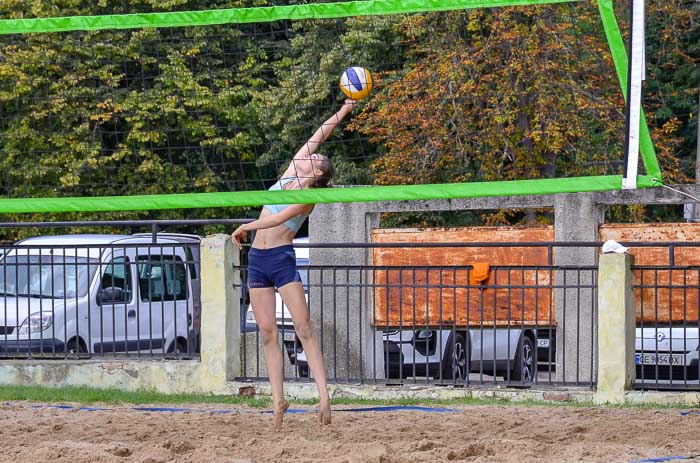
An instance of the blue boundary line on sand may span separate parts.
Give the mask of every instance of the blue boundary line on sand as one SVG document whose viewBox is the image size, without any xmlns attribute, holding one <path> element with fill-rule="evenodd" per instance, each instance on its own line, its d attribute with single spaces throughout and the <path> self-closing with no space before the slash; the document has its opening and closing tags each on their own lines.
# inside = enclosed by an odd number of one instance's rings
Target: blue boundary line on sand
<svg viewBox="0 0 700 463">
<path fill-rule="evenodd" d="M 672 456 L 652 458 L 633 461 L 629 463 L 651 463 L 664 462 L 676 460 L 686 460 L 693 459 L 699 456 L 699 455 L 682 456 L 678 455 L 679 456 Z"/>
<path fill-rule="evenodd" d="M 404 406 L 385 406 L 365 407 L 338 409 L 333 409 L 333 412 L 380 412 L 403 411 L 416 411 L 434 413 L 460 413 L 460 409 L 412 406 L 408 405 Z M 168 412 L 173 413 L 194 412 L 219 414 L 236 413 L 272 413 L 271 409 L 258 411 L 229 409 L 215 409 L 211 410 L 205 409 L 188 408 L 172 407 L 129 407 L 128 410 L 147 412 Z M 115 409 L 111 408 L 91 407 L 66 405 L 32 405 L 32 408 L 51 408 L 65 410 L 94 411 L 111 411 Z M 318 411 L 313 409 L 288 409 L 285 413 L 300 413 L 313 412 Z M 5 405 L 8 406 L 12 403 L 6 402 Z"/>
</svg>

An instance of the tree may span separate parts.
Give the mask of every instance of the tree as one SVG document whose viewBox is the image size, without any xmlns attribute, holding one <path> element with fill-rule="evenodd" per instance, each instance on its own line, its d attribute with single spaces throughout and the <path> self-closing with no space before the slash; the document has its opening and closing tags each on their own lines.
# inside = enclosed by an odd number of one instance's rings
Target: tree
<svg viewBox="0 0 700 463">
<path fill-rule="evenodd" d="M 502 180 L 610 173 L 610 154 L 621 146 L 620 132 L 623 126 L 622 101 L 613 78 L 611 61 L 600 36 L 591 34 L 598 12 L 562 6 L 549 6 L 447 13 L 409 17 L 403 25 L 406 39 L 416 44 L 403 68 L 382 77 L 387 83 L 384 93 L 375 95 L 363 123 L 353 126 L 375 142 L 384 144 L 388 153 L 374 163 L 376 184 L 393 184 Z"/>
</svg>

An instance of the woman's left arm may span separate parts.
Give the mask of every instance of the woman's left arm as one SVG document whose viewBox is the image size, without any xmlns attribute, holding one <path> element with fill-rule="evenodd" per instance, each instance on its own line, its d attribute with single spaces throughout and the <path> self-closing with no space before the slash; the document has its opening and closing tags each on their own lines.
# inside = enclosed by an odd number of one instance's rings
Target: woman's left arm
<svg viewBox="0 0 700 463">
<path fill-rule="evenodd" d="M 313 204 L 295 204 L 287 207 L 278 213 L 266 215 L 266 216 L 249 223 L 239 226 L 232 234 L 232 242 L 242 249 L 241 240 L 245 240 L 249 231 L 271 228 L 278 226 L 284 223 L 288 220 L 296 216 L 310 213 L 313 207 Z"/>
</svg>

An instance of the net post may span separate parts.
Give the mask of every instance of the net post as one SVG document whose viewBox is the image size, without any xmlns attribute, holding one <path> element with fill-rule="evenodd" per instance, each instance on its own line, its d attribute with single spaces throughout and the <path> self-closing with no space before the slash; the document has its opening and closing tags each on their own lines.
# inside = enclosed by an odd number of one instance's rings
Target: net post
<svg viewBox="0 0 700 463">
<path fill-rule="evenodd" d="M 630 14 L 631 24 L 630 49 L 630 58 L 628 68 L 628 91 L 626 123 L 626 133 L 624 167 L 624 174 L 622 184 L 622 189 L 637 189 L 637 182 L 640 139 L 641 98 L 642 84 L 645 77 L 644 72 L 645 65 L 644 48 L 645 39 L 644 34 L 644 0 L 631 0 Z"/>
</svg>

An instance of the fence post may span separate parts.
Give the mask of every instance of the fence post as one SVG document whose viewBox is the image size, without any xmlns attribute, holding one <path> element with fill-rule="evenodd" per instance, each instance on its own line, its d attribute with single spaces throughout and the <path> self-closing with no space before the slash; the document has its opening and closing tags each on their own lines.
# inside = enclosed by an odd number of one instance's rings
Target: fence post
<svg viewBox="0 0 700 463">
<path fill-rule="evenodd" d="M 558 269 L 554 271 L 555 319 L 557 323 L 556 334 L 556 371 L 557 381 L 577 383 L 592 383 L 595 376 L 594 346 L 589 342 L 578 342 L 588 338 L 594 329 L 594 294 L 581 288 L 593 286 L 593 272 L 579 270 L 581 266 L 595 266 L 597 262 L 597 253 L 594 247 L 576 247 L 555 247 L 554 252 L 555 265 Z M 555 240 L 563 242 L 588 241 L 597 241 L 600 218 L 600 210 L 591 195 L 575 194 L 557 195 L 555 202 Z"/>
<path fill-rule="evenodd" d="M 218 388 L 241 374 L 240 369 L 240 343 L 241 339 L 240 320 L 240 296 L 233 288 L 240 288 L 240 272 L 233 268 L 239 264 L 239 252 L 233 247 L 229 235 L 215 234 L 204 238 L 201 243 L 201 362 L 202 366 L 200 380 L 204 383 L 203 387 Z"/>
<path fill-rule="evenodd" d="M 631 270 L 633 255 L 610 253 L 599 257 L 598 306 L 598 375 L 595 402 L 600 404 L 607 403 L 617 404 L 625 402 L 625 391 L 631 388 L 635 375 L 635 314 L 634 297 L 632 287 L 633 275 Z"/>
<path fill-rule="evenodd" d="M 329 382 L 352 380 L 372 381 L 384 378 L 384 349 L 382 332 L 373 326 L 374 309 L 371 297 L 373 272 L 356 270 L 345 272 L 343 266 L 366 265 L 371 254 L 369 248 L 311 248 L 310 253 L 311 265 L 325 265 L 330 268 L 309 275 L 310 289 L 309 299 L 312 323 L 323 330 L 320 338 Z M 368 243 L 371 229 L 379 226 L 379 214 L 371 212 L 365 203 L 336 203 L 332 204 L 318 204 L 310 218 L 309 229 L 311 243 Z M 325 288 L 321 293 L 321 277 Z"/>
</svg>

